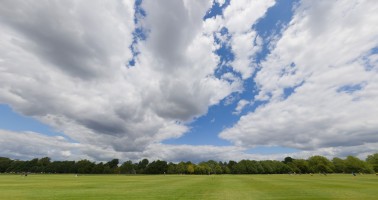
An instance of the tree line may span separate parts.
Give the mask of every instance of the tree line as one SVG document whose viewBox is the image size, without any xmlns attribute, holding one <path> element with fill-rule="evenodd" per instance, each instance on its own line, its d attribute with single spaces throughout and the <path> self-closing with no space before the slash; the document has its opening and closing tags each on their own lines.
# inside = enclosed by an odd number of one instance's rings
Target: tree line
<svg viewBox="0 0 378 200">
<path fill-rule="evenodd" d="M 19 160 L 14 160 L 4 157 L 0 157 L 0 173 L 64 173 L 87 174 L 207 174 L 261 174 L 308 173 L 371 173 L 378 172 L 378 153 L 369 156 L 364 160 L 353 156 L 348 156 L 344 159 L 335 157 L 331 160 L 319 155 L 310 157 L 307 159 L 295 159 L 287 156 L 283 161 L 271 160 L 256 161 L 254 160 L 242 160 L 238 162 L 234 161 L 224 162 L 219 162 L 212 160 L 201 162 L 197 164 L 189 161 L 176 163 L 159 160 L 150 162 L 147 158 L 135 163 L 130 160 L 122 163 L 119 162 L 119 159 L 113 159 L 108 162 L 92 162 L 86 159 L 77 161 L 53 161 L 48 157 L 34 159 L 25 161 Z"/>
</svg>

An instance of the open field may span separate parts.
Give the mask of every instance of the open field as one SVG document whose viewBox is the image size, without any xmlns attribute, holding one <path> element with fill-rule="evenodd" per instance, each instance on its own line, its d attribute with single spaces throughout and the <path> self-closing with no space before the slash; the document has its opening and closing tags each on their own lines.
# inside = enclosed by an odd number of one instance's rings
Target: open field
<svg viewBox="0 0 378 200">
<path fill-rule="evenodd" d="M 19 175 L 3 175 L 0 175 L 0 199 L 8 200 L 15 199 L 236 199 L 240 200 L 249 199 L 377 199 L 378 195 L 378 176 L 374 175 L 361 175 L 355 176 L 349 175 L 330 175 L 326 176 L 317 174 L 312 176 L 308 175 L 213 175 L 209 176 L 203 175 L 153 175 L 147 176 L 103 175 L 80 175 L 78 178 L 73 175 L 30 175 L 26 177 Z"/>
</svg>

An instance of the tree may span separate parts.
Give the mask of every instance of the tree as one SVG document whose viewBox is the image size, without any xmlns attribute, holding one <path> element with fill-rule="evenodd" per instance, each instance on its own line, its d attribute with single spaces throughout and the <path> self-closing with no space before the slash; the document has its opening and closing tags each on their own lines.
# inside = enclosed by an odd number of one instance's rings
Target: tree
<svg viewBox="0 0 378 200">
<path fill-rule="evenodd" d="M 170 174 L 177 174 L 178 173 L 177 170 L 177 165 L 171 162 L 168 164 L 167 171 L 167 173 Z"/>
<path fill-rule="evenodd" d="M 326 157 L 320 156 L 313 156 L 309 158 L 308 161 L 310 168 L 311 171 L 315 173 L 331 173 L 333 168 L 334 168 L 332 162 L 329 161 Z"/>
<path fill-rule="evenodd" d="M 211 170 L 211 173 L 217 174 L 221 174 L 222 173 L 222 169 L 219 165 L 219 163 L 213 160 L 210 160 L 206 162 L 206 163 Z"/>
<path fill-rule="evenodd" d="M 271 174 L 275 173 L 273 169 L 272 162 L 268 160 L 264 160 L 266 161 L 260 161 L 260 164 L 263 168 L 265 174 Z"/>
<path fill-rule="evenodd" d="M 40 167 L 42 171 L 40 172 L 46 172 L 46 170 L 47 166 L 51 163 L 51 159 L 49 157 L 45 157 L 43 158 L 42 158 L 38 160 L 38 164 Z"/>
<path fill-rule="evenodd" d="M 227 165 L 228 169 L 229 167 L 230 173 L 236 173 L 232 170 L 233 168 L 237 163 L 237 162 L 230 160 Z"/>
<path fill-rule="evenodd" d="M 252 162 L 251 160 L 251 165 L 254 169 L 254 174 L 263 174 L 264 172 L 264 170 L 260 163 L 261 162 L 258 162 L 254 160 Z"/>
<path fill-rule="evenodd" d="M 137 173 L 144 173 L 144 171 L 147 167 L 149 163 L 149 160 L 148 159 L 144 159 L 140 161 L 137 166 Z"/>
<path fill-rule="evenodd" d="M 376 153 L 372 155 L 368 155 L 368 157 L 366 159 L 367 163 L 369 163 L 372 167 L 375 172 L 378 172 L 378 153 Z"/>
<path fill-rule="evenodd" d="M 51 160 L 49 157 L 46 157 L 39 159 L 38 162 L 41 166 L 46 166 L 50 164 Z"/>
<path fill-rule="evenodd" d="M 212 173 L 212 169 L 210 167 L 207 162 L 203 162 L 199 163 L 198 167 L 198 171 L 202 172 L 200 173 L 203 174 L 210 174 Z"/>
<path fill-rule="evenodd" d="M 224 174 L 230 174 L 231 172 L 230 168 L 226 165 L 222 166 L 223 175 Z"/>
<path fill-rule="evenodd" d="M 352 156 L 347 156 L 347 158 L 345 160 L 346 172 L 350 173 L 355 172 L 372 173 L 373 171 L 372 167 L 370 166 L 365 162 L 356 157 Z"/>
<path fill-rule="evenodd" d="M 134 171 L 134 166 L 131 160 L 124 162 L 120 167 L 120 172 L 124 174 L 130 174 L 134 172 L 135 170 Z"/>
<path fill-rule="evenodd" d="M 104 171 L 104 164 L 101 162 L 97 164 L 93 167 L 92 172 L 92 173 L 97 174 L 102 174 Z"/>
<path fill-rule="evenodd" d="M 7 170 L 7 172 L 15 172 L 17 173 L 21 172 L 25 172 L 28 170 L 26 169 L 25 168 L 25 161 L 14 160 L 10 165 Z"/>
<path fill-rule="evenodd" d="M 297 173 L 309 173 L 310 169 L 308 162 L 309 161 L 307 161 L 303 159 L 296 159 L 292 161 L 292 162 L 297 169 L 298 169 Z"/>
<path fill-rule="evenodd" d="M 114 170 L 115 169 L 118 167 L 119 161 L 118 159 L 114 159 L 110 161 L 105 164 L 106 165 L 108 165 L 110 169 Z"/>
<path fill-rule="evenodd" d="M 176 168 L 177 172 L 177 173 L 181 174 L 185 174 L 187 171 L 187 167 L 185 162 L 182 162 L 178 163 L 178 164 Z"/>
<path fill-rule="evenodd" d="M 194 172 L 194 165 L 192 164 L 188 164 L 187 166 L 187 170 L 189 174 L 193 174 Z"/>
<path fill-rule="evenodd" d="M 334 166 L 334 172 L 339 173 L 345 173 L 346 171 L 345 161 L 342 159 L 336 157 L 332 159 L 332 162 Z"/>
<path fill-rule="evenodd" d="M 285 157 L 283 163 L 287 164 L 293 162 L 294 159 L 290 157 Z"/>
<path fill-rule="evenodd" d="M 7 169 L 11 166 L 12 160 L 8 158 L 4 157 L 0 157 L 0 173 L 2 173 L 6 172 Z"/>
<path fill-rule="evenodd" d="M 248 174 L 247 165 L 248 165 L 248 161 L 246 160 L 243 160 L 239 161 L 236 165 L 235 164 L 231 170 L 233 173 L 238 174 Z"/>
<path fill-rule="evenodd" d="M 149 164 L 145 170 L 145 173 L 150 174 L 161 174 L 166 173 L 168 166 L 166 161 L 162 161 L 158 160 L 156 161 L 154 161 Z"/>
<path fill-rule="evenodd" d="M 77 168 L 77 172 L 83 174 L 87 174 L 92 172 L 93 168 L 95 165 L 94 163 L 90 162 L 91 161 L 84 159 L 86 160 L 81 160 L 79 161 L 75 164 Z"/>
</svg>

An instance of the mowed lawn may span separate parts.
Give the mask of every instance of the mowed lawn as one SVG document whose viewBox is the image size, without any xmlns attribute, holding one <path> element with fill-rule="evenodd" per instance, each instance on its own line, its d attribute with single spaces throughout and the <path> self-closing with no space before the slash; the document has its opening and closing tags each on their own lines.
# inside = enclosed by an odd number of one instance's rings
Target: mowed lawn
<svg viewBox="0 0 378 200">
<path fill-rule="evenodd" d="M 365 199 L 378 199 L 378 176 L 374 175 L 341 175 L 331 174 L 327 176 L 317 174 L 313 175 L 206 175 L 144 175 L 137 176 L 115 175 L 79 175 L 79 178 L 72 175 L 30 175 L 26 177 L 19 175 L 3 175 L 0 175 L 0 199 L 8 200 L 17 199 L 124 199 L 232 199 L 240 200 L 251 199 Z"/>
</svg>

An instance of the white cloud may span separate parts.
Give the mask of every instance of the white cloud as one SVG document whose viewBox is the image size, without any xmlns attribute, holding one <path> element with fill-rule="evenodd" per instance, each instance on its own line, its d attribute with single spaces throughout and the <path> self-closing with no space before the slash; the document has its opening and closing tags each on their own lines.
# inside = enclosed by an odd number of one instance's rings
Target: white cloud
<svg viewBox="0 0 378 200">
<path fill-rule="evenodd" d="M 378 101 L 377 56 L 369 51 L 378 45 L 376 6 L 372 1 L 344 2 L 320 1 L 303 1 L 297 9 L 292 22 L 272 49 L 255 80 L 259 90 L 256 100 L 268 100 L 267 104 L 245 116 L 233 127 L 221 133 L 221 137 L 231 141 L 236 145 L 227 147 L 179 145 L 166 145 L 159 143 L 166 139 L 179 137 L 189 130 L 188 123 L 200 116 L 206 114 L 209 107 L 222 101 L 226 104 L 237 100 L 243 90 L 243 81 L 251 76 L 255 69 L 253 58 L 261 47 L 261 39 L 252 27 L 266 12 L 268 8 L 274 5 L 274 1 L 232 1 L 224 11 L 224 15 L 202 21 L 213 1 L 167 1 L 163 4 L 152 1 L 143 1 L 142 7 L 148 15 L 139 19 L 138 26 L 148 31 L 146 39 L 133 44 L 134 18 L 134 1 L 94 1 L 90 3 L 78 1 L 23 2 L 5 0 L 0 8 L 0 78 L 0 102 L 10 105 L 15 111 L 39 120 L 53 127 L 77 143 L 73 143 L 63 137 L 52 137 L 30 132 L 19 133 L 1 130 L 0 144 L 5 156 L 28 159 L 35 157 L 49 156 L 55 159 L 87 159 L 101 161 L 117 158 L 137 160 L 143 157 L 178 161 L 182 160 L 231 159 L 281 159 L 282 154 L 263 155 L 245 153 L 245 149 L 259 145 L 285 146 L 305 150 L 292 155 L 301 156 L 319 152 L 329 155 L 343 155 L 342 151 L 363 155 L 375 150 L 378 111 L 374 103 Z M 240 79 L 235 73 L 226 73 L 217 78 L 214 74 L 221 59 L 213 52 L 220 47 L 214 42 L 213 33 L 218 35 L 222 26 L 227 28 L 232 39 L 222 38 L 232 49 L 236 59 L 231 64 L 233 70 L 242 74 Z M 129 48 L 131 44 L 139 51 L 133 67 L 126 68 L 127 63 L 134 56 Z M 239 113 L 248 102 L 241 99 L 234 113 Z M 285 88 L 295 91 L 287 98 Z M 360 150 L 362 145 L 368 146 L 368 150 Z"/>
<path fill-rule="evenodd" d="M 232 47 L 233 52 L 235 56 L 235 60 L 231 64 L 234 70 L 242 75 L 242 78 L 245 79 L 251 77 L 256 67 L 253 63 L 255 54 L 260 51 L 261 47 L 261 40 L 257 34 L 252 28 L 252 25 L 256 23 L 258 20 L 264 16 L 269 7 L 273 6 L 276 3 L 272 0 L 261 0 L 255 1 L 241 0 L 236 1 L 231 1 L 230 5 L 225 9 L 224 14 L 224 21 L 225 26 L 229 31 L 232 36 L 230 43 Z"/>
<path fill-rule="evenodd" d="M 352 149 L 365 145 L 373 147 L 365 151 L 378 150 L 373 145 L 378 142 L 377 132 L 378 110 L 376 104 L 378 100 L 378 75 L 376 69 L 375 55 L 371 55 L 371 49 L 378 46 L 378 29 L 374 24 L 378 24 L 377 5 L 371 1 L 303 1 L 297 9 L 290 24 L 262 66 L 255 79 L 260 91 L 255 99 L 268 101 L 265 105 L 261 106 L 254 112 L 243 116 L 237 124 L 221 133 L 220 137 L 231 141 L 237 146 L 252 147 L 256 145 L 275 145 L 296 148 L 312 152 L 318 149 L 333 150 L 328 154 L 340 154 L 341 150 Z M 291 89 L 293 93 L 285 93 L 285 89 Z M 367 70 L 367 63 L 369 63 L 371 69 Z M 350 90 L 344 88 L 356 88 Z"/>
<path fill-rule="evenodd" d="M 58 136 L 53 137 L 40 134 L 32 132 L 25 132 L 21 133 L 2 130 L 0 130 L 0 144 L 2 148 L 2 156 L 6 156 L 15 159 L 26 159 L 39 158 L 47 156 L 52 157 L 58 160 L 64 160 L 68 158 L 75 159 L 79 159 L 78 155 L 70 155 L 72 149 L 75 153 L 77 149 L 81 148 L 82 144 L 67 142 L 65 139 Z"/>
<path fill-rule="evenodd" d="M 238 115 L 242 112 L 243 108 L 250 103 L 250 102 L 244 99 L 243 99 L 239 101 L 236 108 L 235 107 L 235 112 L 234 110 L 233 114 Z"/>
<path fill-rule="evenodd" d="M 232 81 L 217 78 L 213 75 L 220 58 L 212 52 L 216 49 L 212 36 L 204 34 L 207 30 L 202 18 L 206 11 L 211 5 L 211 1 L 167 1 L 165 5 L 152 1 L 143 2 L 142 6 L 148 15 L 138 21 L 148 32 L 147 39 L 134 45 L 141 52 L 136 58 L 135 67 L 127 68 L 126 64 L 133 56 L 129 48 L 133 41 L 134 21 L 134 1 L 114 2 L 93 1 L 90 5 L 85 2 L 69 1 L 62 3 L 58 1 L 38 3 L 5 1 L 0 9 L 0 15 L 4 19 L 0 25 L 0 53 L 2 61 L 0 65 L 0 102 L 8 104 L 16 111 L 24 115 L 33 117 L 55 128 L 74 140 L 84 145 L 89 144 L 122 152 L 134 152 L 141 151 L 152 143 L 156 143 L 165 139 L 179 137 L 188 130 L 186 123 L 207 112 L 208 107 L 216 104 L 231 93 L 241 90 L 242 84 L 240 80 Z"/>
<path fill-rule="evenodd" d="M 218 2 L 221 7 L 225 2 L 227 0 L 217 0 L 213 2 Z"/>
<path fill-rule="evenodd" d="M 33 132 L 16 132 L 0 130 L 0 145 L 2 148 L 2 156 L 8 157 L 14 159 L 29 160 L 35 158 L 49 157 L 55 160 L 77 160 L 86 159 L 99 162 L 106 162 L 117 157 L 122 162 L 129 160 L 136 162 L 144 158 L 151 160 L 157 160 L 157 159 L 176 162 L 185 161 L 199 162 L 208 160 L 227 161 L 231 160 L 238 161 L 243 159 L 260 160 L 282 160 L 288 156 L 295 158 L 307 158 L 313 155 L 322 155 L 331 159 L 336 156 L 341 157 L 345 157 L 348 155 L 354 155 L 364 160 L 368 155 L 375 154 L 377 143 L 373 143 L 351 147 L 333 148 L 335 147 L 326 148 L 322 148 L 312 151 L 305 151 L 294 153 L 275 153 L 269 154 L 249 153 L 245 153 L 246 148 L 231 146 L 218 146 L 204 145 L 200 146 L 186 145 L 174 145 L 152 144 L 142 151 L 136 152 L 120 152 L 110 148 L 105 148 L 90 144 L 86 144 L 72 143 L 59 136 L 48 136 Z"/>
</svg>

